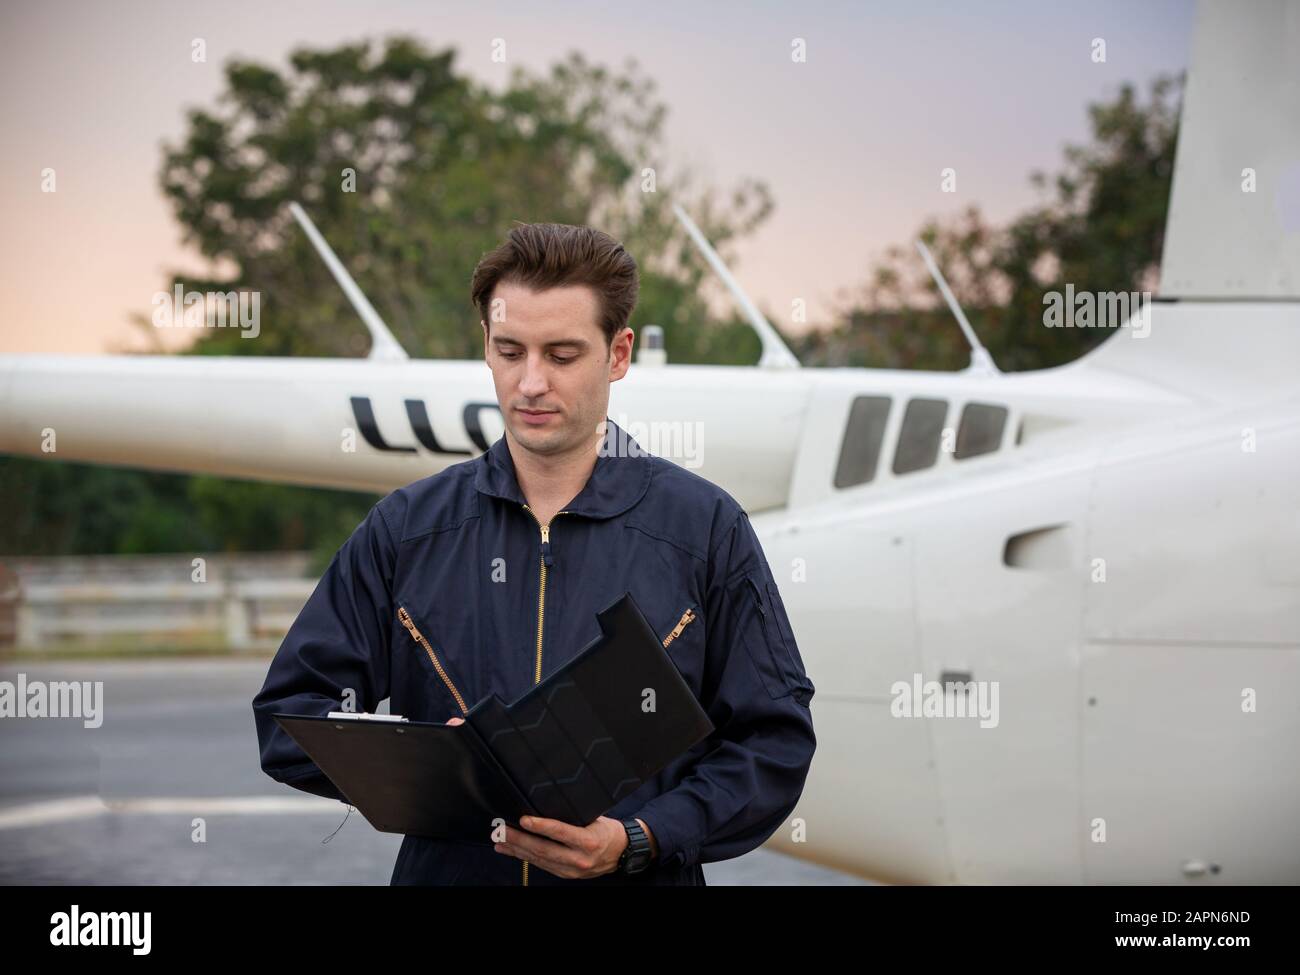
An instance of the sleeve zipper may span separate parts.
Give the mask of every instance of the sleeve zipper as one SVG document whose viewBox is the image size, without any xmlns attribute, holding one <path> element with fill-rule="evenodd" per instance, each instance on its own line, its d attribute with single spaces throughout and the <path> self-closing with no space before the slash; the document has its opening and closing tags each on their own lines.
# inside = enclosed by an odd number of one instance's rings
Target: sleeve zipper
<svg viewBox="0 0 1300 975">
<path fill-rule="evenodd" d="M 679 636 L 686 626 L 696 618 L 693 608 L 688 608 L 670 633 L 663 641 L 663 645 L 666 649 L 671 642 Z"/>
<path fill-rule="evenodd" d="M 399 607 L 398 612 L 399 619 L 409 632 L 413 639 L 417 641 L 424 649 L 429 657 L 435 669 L 455 699 L 462 713 L 467 715 L 468 710 L 463 698 L 454 685 L 431 646 L 416 627 L 410 615 L 403 607 Z"/>
</svg>

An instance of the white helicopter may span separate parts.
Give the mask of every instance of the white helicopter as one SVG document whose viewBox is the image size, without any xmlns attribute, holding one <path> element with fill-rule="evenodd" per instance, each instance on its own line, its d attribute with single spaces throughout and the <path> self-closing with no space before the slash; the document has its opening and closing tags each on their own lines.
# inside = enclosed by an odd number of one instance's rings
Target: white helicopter
<svg viewBox="0 0 1300 975">
<path fill-rule="evenodd" d="M 1296 5 L 1264 0 L 1243 27 L 1224 4 L 1200 8 L 1181 128 L 1158 301 L 1133 313 L 1094 351 L 1063 367 L 1009 375 L 998 372 L 924 252 L 973 350 L 964 373 L 802 368 L 685 214 L 677 216 L 748 314 L 764 347 L 758 367 L 669 366 L 647 329 L 636 367 L 611 389 L 610 415 L 645 445 L 723 486 L 750 512 L 784 596 L 810 677 L 819 747 L 800 804 L 767 845 L 794 856 L 891 883 L 1300 883 L 1300 310 L 1300 219 L 1285 206 L 1242 195 L 1238 171 L 1252 166 L 1264 181 L 1299 171 L 1300 28 Z M 0 356 L 0 452 L 45 457 L 53 434 L 60 459 L 387 492 L 482 451 L 504 430 L 484 363 L 410 360 L 302 210 L 293 212 L 360 314 L 374 339 L 370 359 Z M 993 718 L 964 705 L 992 690 Z"/>
</svg>

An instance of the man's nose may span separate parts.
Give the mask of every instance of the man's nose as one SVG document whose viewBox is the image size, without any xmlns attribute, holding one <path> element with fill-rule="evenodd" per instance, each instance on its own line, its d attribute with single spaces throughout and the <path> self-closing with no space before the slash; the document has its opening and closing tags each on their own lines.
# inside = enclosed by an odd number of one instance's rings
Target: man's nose
<svg viewBox="0 0 1300 975">
<path fill-rule="evenodd" d="M 520 382 L 520 393 L 530 398 L 534 398 L 545 394 L 549 388 L 549 380 L 545 365 L 541 358 L 529 357 L 525 364 L 524 372 Z"/>
</svg>

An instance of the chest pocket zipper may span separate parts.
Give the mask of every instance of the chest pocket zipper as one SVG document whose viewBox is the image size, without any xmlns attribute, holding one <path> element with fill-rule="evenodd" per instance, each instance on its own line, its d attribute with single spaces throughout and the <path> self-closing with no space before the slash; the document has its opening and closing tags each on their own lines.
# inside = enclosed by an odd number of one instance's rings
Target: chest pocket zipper
<svg viewBox="0 0 1300 975">
<path fill-rule="evenodd" d="M 398 612 L 399 619 L 409 632 L 413 639 L 423 647 L 438 674 L 456 701 L 463 715 L 467 714 L 467 707 L 463 698 L 451 680 L 432 647 L 416 627 L 409 613 L 403 607 L 399 607 Z"/>
<path fill-rule="evenodd" d="M 688 608 L 670 633 L 662 642 L 663 646 L 666 648 L 679 636 L 686 626 L 696 618 L 693 608 Z"/>
</svg>

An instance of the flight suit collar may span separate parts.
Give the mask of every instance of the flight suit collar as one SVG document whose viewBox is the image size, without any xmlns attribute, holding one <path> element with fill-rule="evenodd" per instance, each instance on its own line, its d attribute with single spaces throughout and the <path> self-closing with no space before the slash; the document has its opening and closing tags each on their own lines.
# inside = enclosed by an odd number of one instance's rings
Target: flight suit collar
<svg viewBox="0 0 1300 975">
<path fill-rule="evenodd" d="M 607 417 L 605 438 L 588 481 L 576 497 L 564 507 L 564 512 L 594 518 L 610 518 L 623 513 L 638 503 L 648 489 L 651 476 L 651 466 L 644 450 L 629 434 Z M 475 484 L 479 492 L 523 505 L 526 501 L 517 482 L 516 471 L 504 433 L 477 461 Z"/>
</svg>

